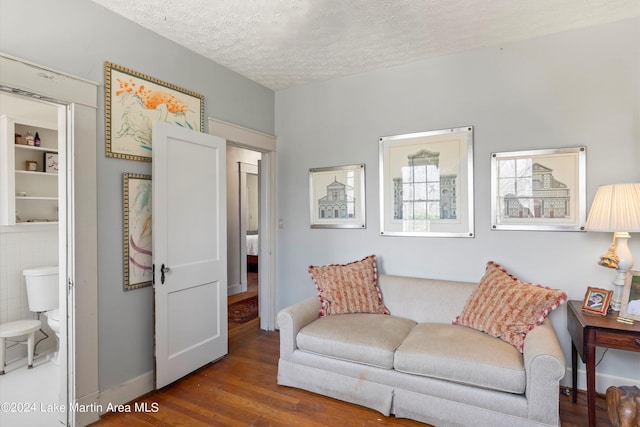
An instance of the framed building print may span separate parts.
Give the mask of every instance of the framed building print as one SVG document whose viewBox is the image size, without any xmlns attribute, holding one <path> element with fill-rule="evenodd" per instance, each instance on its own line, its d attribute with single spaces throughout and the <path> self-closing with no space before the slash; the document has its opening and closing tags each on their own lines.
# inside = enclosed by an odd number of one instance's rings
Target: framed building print
<svg viewBox="0 0 640 427">
<path fill-rule="evenodd" d="M 474 237 L 473 184 L 473 126 L 383 137 L 379 138 L 380 174 L 380 234 L 386 236 L 465 237 Z"/>
<path fill-rule="evenodd" d="M 151 176 L 128 173 L 123 173 L 123 242 L 124 290 L 126 291 L 152 285 L 152 206 L 151 202 L 152 188 Z"/>
<path fill-rule="evenodd" d="M 366 228 L 365 185 L 365 164 L 352 165 L 309 169 L 310 217 L 310 228 Z"/>
<path fill-rule="evenodd" d="M 586 219 L 586 147 L 581 147 L 494 153 L 491 157 L 491 217 L 493 230 L 537 230 L 560 231 L 584 231 Z"/>
<path fill-rule="evenodd" d="M 204 97 L 197 93 L 114 64 L 105 62 L 105 98 L 106 156 L 130 160 L 151 161 L 152 153 L 152 126 L 155 121 L 163 121 L 193 130 L 202 131 L 204 127 Z"/>
</svg>

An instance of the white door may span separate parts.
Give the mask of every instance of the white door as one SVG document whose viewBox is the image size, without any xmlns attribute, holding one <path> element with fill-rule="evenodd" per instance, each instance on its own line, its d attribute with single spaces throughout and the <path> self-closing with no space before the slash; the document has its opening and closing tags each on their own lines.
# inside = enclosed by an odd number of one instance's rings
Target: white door
<svg viewBox="0 0 640 427">
<path fill-rule="evenodd" d="M 208 363 L 224 356 L 228 352 L 227 333 L 226 175 L 226 148 L 224 139 L 157 121 L 153 129 L 152 196 L 153 212 L 152 216 L 155 310 L 155 359 L 156 389 L 165 386 Z"/>
</svg>

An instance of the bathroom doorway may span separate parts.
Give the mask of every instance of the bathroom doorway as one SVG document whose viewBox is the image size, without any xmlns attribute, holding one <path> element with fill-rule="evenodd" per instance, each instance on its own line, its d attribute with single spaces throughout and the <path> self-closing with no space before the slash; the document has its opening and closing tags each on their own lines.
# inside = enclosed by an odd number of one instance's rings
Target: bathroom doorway
<svg viewBox="0 0 640 427">
<path fill-rule="evenodd" d="M 67 229 L 67 184 L 66 161 L 69 144 L 68 131 L 68 106 L 58 102 L 35 97 L 24 91 L 0 91 L 0 128 L 4 161 L 0 187 L 1 203 L 12 210 L 3 212 L 0 224 L 0 324 L 29 319 L 40 321 L 40 330 L 35 332 L 35 345 L 32 368 L 27 367 L 27 346 L 19 344 L 27 337 L 19 336 L 7 340 L 5 374 L 0 376 L 0 402 L 17 402 L 31 406 L 15 412 L 0 410 L 0 425 L 18 426 L 67 424 L 68 393 L 67 322 L 67 295 L 64 277 L 67 277 L 68 254 Z M 25 276 L 26 272 L 39 274 L 44 271 L 53 272 L 51 281 L 58 285 L 51 298 L 39 308 L 30 305 Z M 41 269 L 55 265 L 57 269 Z"/>
</svg>

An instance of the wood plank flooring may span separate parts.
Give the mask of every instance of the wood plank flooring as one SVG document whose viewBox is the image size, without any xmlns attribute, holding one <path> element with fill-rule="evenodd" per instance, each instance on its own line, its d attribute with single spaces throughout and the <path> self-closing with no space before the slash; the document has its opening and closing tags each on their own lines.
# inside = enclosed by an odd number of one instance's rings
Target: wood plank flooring
<svg viewBox="0 0 640 427">
<path fill-rule="evenodd" d="M 276 385 L 277 365 L 279 354 L 279 333 L 259 330 L 259 318 L 240 325 L 230 325 L 229 336 L 229 355 L 216 363 L 210 364 L 177 382 L 157 391 L 152 392 L 130 403 L 131 408 L 145 404 L 148 409 L 158 408 L 156 412 L 111 413 L 105 415 L 92 426 L 102 427 L 125 426 L 129 427 L 146 426 L 174 427 L 179 426 L 338 426 L 342 427 L 359 426 L 427 426 L 421 422 L 384 416 L 375 411 L 301 390 Z M 580 391 L 577 405 L 572 405 L 570 395 L 560 395 L 560 412 L 562 427 L 581 427 L 587 425 L 586 393 Z M 610 427 L 604 399 L 598 398 L 597 425 L 601 427 Z M 230 303 L 243 297 L 230 298 Z M 257 288 L 249 290 L 257 293 Z"/>
</svg>

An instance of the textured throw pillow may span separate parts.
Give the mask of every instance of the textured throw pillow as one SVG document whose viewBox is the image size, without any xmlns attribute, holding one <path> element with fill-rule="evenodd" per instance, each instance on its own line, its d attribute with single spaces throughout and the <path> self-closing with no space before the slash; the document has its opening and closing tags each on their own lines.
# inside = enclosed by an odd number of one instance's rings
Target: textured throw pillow
<svg viewBox="0 0 640 427">
<path fill-rule="evenodd" d="M 550 312 L 567 300 L 567 294 L 563 291 L 521 282 L 499 265 L 493 262 L 489 262 L 484 275 L 479 284 L 468 299 L 460 315 L 452 323 L 473 328 L 508 342 L 522 352 L 526 334 L 536 326 L 541 324 Z"/>
<path fill-rule="evenodd" d="M 308 270 L 315 283 L 321 303 L 320 316 L 351 313 L 368 313 L 389 314 L 387 308 L 383 305 L 381 292 L 377 284 L 377 271 L 375 254 L 361 260 L 341 265 L 335 264 L 323 266 L 310 266 Z"/>
</svg>

